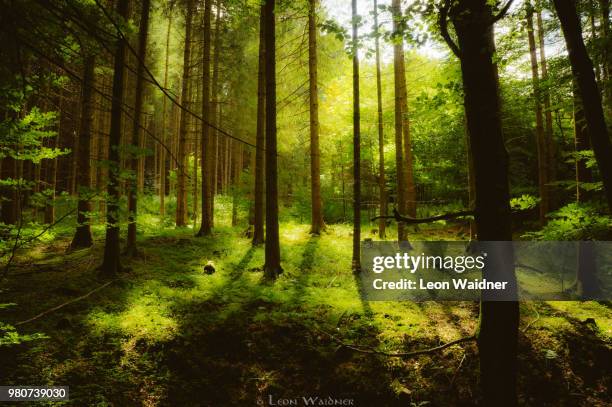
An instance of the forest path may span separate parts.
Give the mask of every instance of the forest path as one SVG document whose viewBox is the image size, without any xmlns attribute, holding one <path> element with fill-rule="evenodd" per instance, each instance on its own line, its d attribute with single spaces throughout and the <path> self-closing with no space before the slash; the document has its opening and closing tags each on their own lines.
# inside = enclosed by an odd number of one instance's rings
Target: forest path
<svg viewBox="0 0 612 407">
<path fill-rule="evenodd" d="M 145 234 L 139 242 L 146 256 L 129 262 L 132 270 L 110 286 L 84 300 L 22 326 L 26 332 L 45 332 L 49 339 L 21 345 L 12 352 L 0 351 L 6 369 L 1 373 L 2 383 L 54 383 L 71 385 L 71 405 L 113 404 L 118 405 L 253 405 L 256 399 L 317 395 L 355 398 L 357 405 L 401 405 L 429 401 L 436 405 L 469 405 L 477 393 L 477 348 L 471 343 L 451 347 L 440 353 L 407 360 L 361 354 L 339 346 L 322 331 L 345 341 L 392 352 L 426 348 L 471 334 L 477 323 L 478 305 L 473 303 L 362 302 L 349 266 L 351 244 L 350 225 L 333 225 L 320 237 L 310 237 L 307 225 L 286 222 L 280 225 L 284 273 L 274 285 L 261 284 L 263 248 L 252 248 L 248 239 L 240 237 L 240 228 L 219 227 L 212 238 L 194 239 L 191 229 L 157 228 L 155 235 Z M 604 405 L 606 395 L 600 389 L 610 388 L 612 310 L 602 303 L 525 303 L 521 342 L 522 391 L 533 395 L 540 406 L 563 399 L 569 404 L 587 400 L 593 405 Z M 12 324 L 79 296 L 102 284 L 95 271 L 102 254 L 100 246 L 52 259 L 48 267 L 18 267 L 16 273 L 36 272 L 8 278 L 2 300 L 18 304 L 3 311 L 2 319 Z M 68 241 L 60 238 L 33 251 L 30 262 L 42 262 Z M 203 266 L 212 260 L 217 271 L 211 275 L 203 274 Z M 595 324 L 582 322 L 587 318 L 595 318 Z M 448 237 L 445 229 L 439 237 Z"/>
</svg>

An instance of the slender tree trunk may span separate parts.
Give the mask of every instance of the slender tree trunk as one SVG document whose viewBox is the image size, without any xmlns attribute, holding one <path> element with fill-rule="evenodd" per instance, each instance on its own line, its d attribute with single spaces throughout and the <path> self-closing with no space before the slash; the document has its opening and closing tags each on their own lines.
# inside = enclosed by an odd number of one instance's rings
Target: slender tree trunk
<svg viewBox="0 0 612 407">
<path fill-rule="evenodd" d="M 256 139 L 255 165 L 254 206 L 254 223 L 253 240 L 252 242 L 254 246 L 264 243 L 264 179 L 265 133 L 265 94 L 266 82 L 265 65 L 266 61 L 265 52 L 265 15 L 264 6 L 262 6 L 260 15 L 259 50 L 258 87 L 257 110 Z"/>
<path fill-rule="evenodd" d="M 126 40 L 123 36 L 119 36 L 116 45 L 114 60 L 114 69 L 112 91 L 111 116 L 108 153 L 109 171 L 109 178 L 107 188 L 107 202 L 106 206 L 107 218 L 104 257 L 101 269 L 103 273 L 110 276 L 114 275 L 122 270 L 120 262 L 120 232 L 119 223 L 120 173 L 120 151 L 122 120 L 122 105 L 124 101 L 124 74 L 126 55 Z M 117 0 L 117 14 L 124 19 L 128 19 L 128 0 Z"/>
<path fill-rule="evenodd" d="M 394 61 L 396 97 L 396 102 L 399 109 L 399 116 L 396 112 L 396 119 L 401 120 L 402 146 L 403 150 L 402 155 L 403 162 L 402 166 L 403 176 L 403 206 L 400 211 L 416 218 L 416 192 L 414 180 L 412 145 L 410 130 L 410 124 L 408 112 L 406 78 L 404 45 L 403 44 L 403 25 L 401 22 L 402 17 L 401 0 L 392 0 L 392 11 L 394 22 Z M 406 229 L 402 229 L 405 236 L 403 240 L 407 240 Z"/>
<path fill-rule="evenodd" d="M 556 164 L 556 144 L 553 132 L 553 123 L 551 106 L 550 85 L 549 83 L 548 66 L 545 50 L 545 34 L 541 11 L 538 7 L 537 14 L 538 39 L 539 45 L 541 74 L 541 78 L 544 83 L 542 91 L 542 95 L 544 111 L 545 123 L 544 135 L 547 154 L 548 180 L 549 184 L 555 182 L 557 177 Z M 554 209 L 556 206 L 556 197 L 554 192 L 554 188 L 548 185 L 547 189 L 549 197 L 549 209 Z"/>
<path fill-rule="evenodd" d="M 592 62 L 589 57 L 582 36 L 582 30 L 574 2 L 565 0 L 554 0 L 555 9 L 560 20 L 568 51 L 573 74 L 577 83 L 584 109 L 585 118 L 591 143 L 602 179 L 609 210 L 612 211 L 612 159 L 612 147 L 605 122 L 601 98 L 595 78 Z"/>
<path fill-rule="evenodd" d="M 81 107 L 82 105 L 79 135 L 78 178 L 78 191 L 79 198 L 77 206 L 77 223 L 76 232 L 70 246 L 73 249 L 88 247 L 93 246 L 93 240 L 91 230 L 89 213 L 92 209 L 90 199 L 92 183 L 90 146 L 93 138 L 92 133 L 93 111 L 92 107 L 93 101 L 94 72 L 95 64 L 95 56 L 91 55 L 87 55 L 84 59 L 84 71 L 82 84 Z"/>
<path fill-rule="evenodd" d="M 179 162 L 177 170 L 177 196 L 176 219 L 176 227 L 183 227 L 187 226 L 187 189 L 186 185 L 187 171 L 187 164 L 186 160 L 187 156 L 187 147 L 188 119 L 186 110 L 180 110 L 180 117 L 179 140 L 177 158 Z M 191 56 L 191 40 L 193 12 L 193 0 L 187 0 L 185 28 L 185 37 L 182 84 L 181 98 L 184 105 L 189 104 L 189 91 Z"/>
<path fill-rule="evenodd" d="M 195 124 L 194 133 L 195 134 L 193 142 L 193 158 L 192 181 L 193 181 L 192 188 L 192 195 L 193 227 L 195 231 L 197 225 L 199 205 L 198 199 L 199 191 L 198 173 L 199 171 L 199 137 L 196 135 L 200 134 L 197 123 L 193 123 Z M 199 100 L 196 96 L 195 101 Z"/>
<path fill-rule="evenodd" d="M 404 152 L 403 128 L 402 99 L 403 95 L 402 88 L 402 82 L 405 88 L 405 75 L 402 69 L 402 63 L 404 56 L 402 34 L 400 26 L 401 13 L 399 0 L 392 0 L 391 12 L 393 16 L 394 66 L 395 113 L 394 117 L 395 121 L 395 142 L 396 174 L 396 204 L 397 210 L 402 213 L 406 213 L 407 207 L 407 188 L 406 184 L 407 178 L 405 165 Z M 402 242 L 407 240 L 407 231 L 406 226 L 402 223 L 398 223 L 398 241 Z"/>
<path fill-rule="evenodd" d="M 475 210 L 476 188 L 474 172 L 474 164 L 471 144 L 470 140 L 469 131 L 467 124 L 467 120 L 464 115 L 464 122 L 466 142 L 467 159 L 468 173 L 468 206 L 471 210 Z M 470 241 L 477 240 L 477 230 L 476 223 L 474 219 L 470 219 L 469 223 Z"/>
<path fill-rule="evenodd" d="M 527 1 L 527 11 L 526 15 L 528 39 L 530 52 L 534 101 L 534 106 L 536 121 L 536 138 L 538 165 L 539 195 L 540 193 L 539 216 L 540 224 L 545 224 L 546 220 L 546 216 L 549 211 L 548 174 L 548 157 L 544 132 L 544 127 L 542 109 L 542 103 L 535 39 L 533 21 L 533 9 L 529 1 Z"/>
<path fill-rule="evenodd" d="M 473 157 L 476 192 L 475 212 L 479 241 L 497 241 L 505 249 L 496 257 L 499 261 L 487 263 L 483 272 L 484 279 L 496 281 L 507 281 L 512 288 L 516 288 L 512 245 L 511 214 L 509 203 L 508 156 L 502 135 L 501 112 L 497 69 L 494 62 L 495 48 L 493 33 L 494 22 L 490 2 L 486 0 L 463 1 L 451 4 L 450 15 L 459 42 L 457 51 L 461 61 L 466 117 Z M 485 291 L 481 307 L 478 340 L 480 359 L 480 377 L 485 406 L 517 406 L 517 350 L 519 315 L 519 307 L 517 301 L 487 301 Z"/>
<path fill-rule="evenodd" d="M 605 99 L 607 112 L 609 116 L 612 116 L 612 85 L 610 82 L 612 73 L 610 72 L 612 68 L 610 62 L 612 58 L 612 42 L 610 39 L 610 0 L 599 0 L 601 12 L 601 36 L 603 40 L 602 58 L 604 95 Z"/>
<path fill-rule="evenodd" d="M 142 0 L 139 33 L 138 40 L 139 46 L 138 50 L 134 112 L 133 119 L 132 138 L 131 142 L 133 149 L 141 147 L 141 124 L 143 101 L 145 89 L 144 75 L 145 71 L 145 63 L 147 52 L 147 45 L 149 24 L 150 4 L 150 0 Z M 138 179 L 140 157 L 141 153 L 140 150 L 136 155 L 132 150 L 131 159 L 131 169 L 132 173 L 128 188 L 128 214 L 127 253 L 131 255 L 135 255 L 137 251 L 136 245 L 137 223 L 137 203 L 138 187 L 137 183 Z"/>
<path fill-rule="evenodd" d="M 159 172 L 160 176 L 159 189 L 160 211 L 160 218 L 163 219 L 165 215 L 165 207 L 166 185 L 167 174 L 166 161 L 166 150 L 160 145 L 159 154 Z M 164 70 L 164 88 L 167 89 L 168 85 L 169 60 L 170 44 L 170 38 L 172 23 L 172 10 L 170 10 L 170 14 L 168 20 L 168 25 L 166 33 L 165 59 Z M 162 107 L 162 117 L 161 134 L 162 142 L 168 144 L 169 140 L 167 128 L 167 98 L 163 96 Z"/>
<path fill-rule="evenodd" d="M 384 124 L 383 119 L 382 96 L 381 64 L 380 51 L 380 36 L 378 18 L 378 1 L 374 0 L 374 19 L 375 41 L 376 69 L 377 93 L 377 113 L 378 135 L 379 170 L 379 190 L 380 212 L 380 216 L 386 216 L 388 212 L 387 205 L 384 154 Z M 383 240 L 386 236 L 386 219 L 380 219 L 378 228 L 379 236 Z"/>
<path fill-rule="evenodd" d="M 220 87 L 219 80 L 219 72 L 221 40 L 220 29 L 221 21 L 220 17 L 221 13 L 221 1 L 217 0 L 216 7 L 214 43 L 213 66 L 212 86 L 211 113 L 213 124 L 217 127 L 221 127 L 221 111 L 219 97 L 219 91 Z M 212 129 L 212 136 L 210 140 L 208 148 L 210 152 L 210 169 L 209 167 L 210 187 L 209 214 L 211 227 L 214 227 L 214 201 L 218 182 L 216 169 L 218 161 L 217 147 L 219 135 L 216 129 Z"/>
<path fill-rule="evenodd" d="M 266 173 L 266 237 L 264 274 L 267 279 L 274 280 L 282 271 L 280 260 L 279 224 L 278 217 L 278 190 L 277 155 L 277 127 L 276 96 L 276 41 L 275 0 L 266 0 L 264 8 L 265 43 L 266 101 L 266 127 L 265 132 L 266 138 L 265 142 L 266 148 L 265 165 Z"/>
<path fill-rule="evenodd" d="M 576 185 L 576 198 L 577 202 L 584 202 L 590 195 L 584 188 L 583 184 L 592 182 L 593 181 L 591 169 L 587 167 L 585 158 L 580 157 L 580 153 L 590 150 L 590 146 L 587 127 L 583 109 L 576 83 L 574 82 L 574 123 L 575 145 L 575 151 L 577 154 L 575 161 Z"/>
<path fill-rule="evenodd" d="M 48 196 L 46 200 L 44 215 L 44 224 L 53 224 L 55 221 L 55 203 L 58 165 L 58 157 L 48 160 L 46 172 L 46 189 L 48 192 Z M 59 95 L 59 113 L 57 134 L 49 140 L 49 148 L 57 148 L 63 130 L 62 123 L 62 114 L 64 107 L 64 101 L 63 88 Z M 76 172 L 73 165 L 70 168 L 70 182 L 69 187 L 72 195 L 73 176 Z M 18 211 L 22 201 L 20 196 L 17 197 L 18 204 L 16 210 Z M 73 155 L 76 155 L 78 147 L 75 142 L 73 150 Z M 16 166 L 16 175 L 18 178 L 19 170 L 19 164 L 17 161 Z M 73 158 L 73 164 L 75 162 Z"/>
<path fill-rule="evenodd" d="M 324 224 L 322 208 L 320 177 L 320 162 L 319 129 L 318 94 L 317 73 L 317 27 L 316 25 L 318 0 L 309 0 L 309 22 L 308 26 L 309 40 L 309 78 L 310 90 L 309 94 L 310 104 L 310 145 L 311 189 L 311 205 L 312 215 L 311 234 L 319 235 L 324 228 Z"/>
<path fill-rule="evenodd" d="M 232 150 L 235 155 L 235 160 L 233 161 L 232 170 L 234 181 L 232 189 L 232 227 L 237 226 L 238 222 L 238 196 L 240 185 L 241 161 L 242 145 L 232 142 L 233 146 Z"/>
<path fill-rule="evenodd" d="M 361 211 L 361 173 L 360 168 L 361 164 L 360 115 L 360 96 L 359 69 L 357 11 L 357 0 L 352 0 L 352 37 L 353 83 L 353 237 L 352 268 L 353 272 L 359 273 L 361 269 L 360 256 Z"/>
<path fill-rule="evenodd" d="M 210 93 L 211 82 L 210 78 L 211 58 L 211 14 L 212 0 L 205 0 L 204 9 L 203 50 L 202 95 L 202 115 L 204 123 L 202 127 L 201 156 L 203 161 L 202 168 L 202 213 L 201 226 L 197 236 L 209 236 L 212 232 L 211 206 L 212 195 L 211 174 L 213 166 L 212 160 L 211 141 L 211 129 L 208 123 L 210 123 L 211 107 Z"/>
<path fill-rule="evenodd" d="M 592 174 L 591 169 L 586 166 L 586 160 L 578 154 L 591 149 L 588 138 L 588 133 L 582 105 L 576 83 L 574 82 L 574 122 L 575 144 L 575 151 L 577 155 L 575 161 L 576 185 L 576 202 L 584 202 L 590 198 L 588 191 L 584 189 L 584 183 L 592 182 Z M 584 241 L 580 241 L 577 247 L 576 282 L 576 293 L 580 298 L 585 299 L 593 298 L 598 294 L 600 288 L 596 276 L 593 272 L 596 268 L 595 262 L 596 256 L 592 242 Z"/>
<path fill-rule="evenodd" d="M 1 221 L 7 225 L 13 225 L 17 224 L 18 218 L 18 207 L 19 203 L 18 196 L 17 187 L 13 186 L 4 186 L 2 189 L 2 214 Z M 2 180 L 17 180 L 17 161 L 12 157 L 6 157 L 2 158 Z"/>
<path fill-rule="evenodd" d="M 405 172 L 405 205 L 404 212 L 410 216 L 416 217 L 416 191 L 414 179 L 414 160 L 412 150 L 412 145 L 410 127 L 410 122 L 408 108 L 408 101 L 406 80 L 405 57 L 403 39 L 401 35 L 401 40 L 398 45 L 398 50 L 399 56 L 398 61 L 399 77 L 400 81 L 399 86 L 402 125 L 403 143 L 403 155 L 404 163 L 403 168 Z M 400 0 L 394 0 L 397 3 L 395 7 L 400 17 L 402 14 Z M 403 33 L 402 29 L 399 33 Z"/>
</svg>

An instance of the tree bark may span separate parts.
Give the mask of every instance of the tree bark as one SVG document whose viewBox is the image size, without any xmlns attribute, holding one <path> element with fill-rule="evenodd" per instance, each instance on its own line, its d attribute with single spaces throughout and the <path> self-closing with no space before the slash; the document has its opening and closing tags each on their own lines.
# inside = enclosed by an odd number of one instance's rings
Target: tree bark
<svg viewBox="0 0 612 407">
<path fill-rule="evenodd" d="M 512 247 L 511 212 L 509 204 L 508 155 L 504 145 L 501 121 L 501 111 L 497 68 L 494 62 L 495 47 L 493 35 L 494 19 L 489 0 L 463 0 L 456 3 L 446 2 L 458 40 L 458 45 L 447 39 L 452 48 L 460 57 L 462 72 L 466 117 L 473 157 L 476 190 L 475 215 L 479 241 L 505 241 L 503 255 L 497 256 L 500 262 L 487 262 L 482 275 L 488 280 L 507 281 L 510 287 L 516 288 Z M 480 377 L 485 406 L 517 406 L 517 350 L 519 310 L 517 301 L 486 301 L 486 293 L 482 295 L 478 342 L 480 357 Z M 441 19 L 445 27 L 445 19 Z"/>
<path fill-rule="evenodd" d="M 55 221 L 55 202 L 57 178 L 58 157 L 48 160 L 45 177 L 47 194 L 48 194 L 45 205 L 44 215 L 43 219 L 45 224 L 53 224 Z M 49 140 L 49 148 L 57 148 L 63 130 L 62 123 L 62 117 L 64 106 L 64 92 L 62 88 L 58 96 L 59 114 L 57 129 L 57 134 Z M 73 157 L 73 165 L 70 169 L 70 181 L 69 188 L 72 194 L 73 179 L 76 172 L 74 165 L 75 162 Z M 15 213 L 17 214 L 22 204 L 21 192 L 17 191 L 16 195 L 16 204 Z M 15 162 L 15 179 L 19 178 L 19 161 Z M 76 156 L 78 146 L 75 142 L 72 155 Z"/>
<path fill-rule="evenodd" d="M 254 216 L 253 245 L 256 246 L 264 243 L 264 176 L 265 137 L 265 78 L 266 80 L 265 67 L 266 60 L 265 53 L 265 15 L 264 6 L 262 6 L 260 16 L 259 51 L 258 86 L 257 109 L 256 140 L 254 187 Z"/>
<path fill-rule="evenodd" d="M 282 271 L 280 260 L 279 224 L 278 217 L 278 185 L 277 162 L 277 123 L 276 100 L 276 43 L 275 0 L 266 0 L 264 8 L 265 34 L 265 48 L 266 96 L 266 154 L 265 158 L 266 164 L 266 234 L 264 274 L 267 279 L 275 280 Z"/>
<path fill-rule="evenodd" d="M 401 68 L 404 56 L 403 49 L 403 39 L 400 27 L 400 23 L 401 13 L 399 0 L 392 0 L 391 12 L 393 16 L 394 66 L 395 113 L 394 117 L 395 123 L 395 147 L 396 169 L 396 205 L 399 211 L 403 213 L 407 213 L 407 188 L 406 183 L 407 179 L 404 156 L 403 124 L 402 103 L 402 91 L 401 84 L 405 82 L 405 76 Z M 402 242 L 407 240 L 407 230 L 404 224 L 398 223 L 398 241 Z"/>
<path fill-rule="evenodd" d="M 165 213 L 166 179 L 167 179 L 166 150 L 160 146 L 159 153 L 159 171 L 160 177 L 159 186 L 160 218 L 164 219 Z M 165 58 L 164 71 L 164 88 L 167 89 L 168 85 L 169 60 L 170 44 L 170 38 L 172 23 L 172 9 L 170 12 L 168 19 L 168 25 L 166 33 Z M 167 98 L 163 96 L 162 107 L 162 114 L 161 137 L 163 143 L 168 143 L 169 139 L 167 129 Z"/>
<path fill-rule="evenodd" d="M 84 67 L 82 85 L 81 104 L 82 108 L 81 113 L 79 136 L 78 177 L 78 191 L 79 199 L 77 205 L 77 225 L 75 234 L 70 246 L 73 249 L 89 247 L 93 245 L 93 240 L 91 230 L 89 212 L 91 212 L 91 205 L 90 198 L 92 183 L 90 146 L 93 138 L 92 133 L 93 111 L 92 107 L 93 101 L 94 72 L 95 64 L 95 56 L 91 55 L 86 55 L 84 59 Z"/>
<path fill-rule="evenodd" d="M 585 118 L 591 143 L 602 179 L 609 210 L 612 211 L 612 159 L 612 147 L 605 122 L 601 98 L 596 81 L 592 62 L 588 55 L 582 36 L 582 29 L 574 1 L 562 0 L 553 0 L 559 18 L 565 39 L 574 78 L 577 83 L 583 105 Z"/>
<path fill-rule="evenodd" d="M 124 74 L 126 54 L 126 40 L 123 36 L 119 36 L 116 45 L 114 59 L 114 69 L 112 89 L 112 97 L 108 153 L 109 171 L 109 178 L 107 188 L 107 202 L 106 206 L 107 218 L 104 257 L 101 269 L 104 274 L 112 276 L 121 271 L 120 254 L 119 202 L 120 194 L 120 151 L 122 120 L 122 105 L 124 101 Z M 126 21 L 128 17 L 129 0 L 117 0 L 116 10 L 118 15 Z"/>
<path fill-rule="evenodd" d="M 555 182 L 557 177 L 556 155 L 556 144 L 553 132 L 553 123 L 551 107 L 551 100 L 548 70 L 548 64 L 545 51 L 545 34 L 542 16 L 541 8 L 539 8 L 536 15 L 540 58 L 541 78 L 544 83 L 542 94 L 545 123 L 544 136 L 547 154 L 548 180 L 549 184 Z M 549 209 L 555 209 L 557 200 L 554 188 L 548 185 L 547 189 L 549 197 Z"/>
<path fill-rule="evenodd" d="M 232 227 L 237 226 L 238 222 L 238 203 L 240 184 L 240 175 L 242 171 L 242 145 L 232 141 L 233 146 L 232 151 L 236 157 L 233 161 L 232 170 L 234 181 L 232 189 Z"/>
<path fill-rule="evenodd" d="M 211 82 L 210 78 L 211 58 L 211 14 L 212 0 L 205 0 L 204 9 L 203 50 L 202 83 L 202 115 L 204 123 L 202 128 L 201 155 L 203 161 L 201 170 L 202 188 L 202 195 L 201 199 L 202 205 L 201 226 L 197 236 L 209 236 L 212 232 L 211 205 L 212 195 L 211 174 L 213 167 L 211 145 L 212 147 L 210 123 L 211 107 L 210 93 Z"/>
<path fill-rule="evenodd" d="M 602 58 L 603 72 L 603 80 L 604 94 L 608 115 L 612 115 L 612 85 L 610 82 L 611 70 L 610 61 L 612 57 L 612 43 L 610 40 L 610 0 L 599 0 L 601 15 L 601 36 L 603 40 Z"/>
<path fill-rule="evenodd" d="M 526 15 L 527 25 L 527 30 L 530 54 L 534 103 L 534 109 L 536 121 L 536 140 L 538 168 L 538 185 L 540 198 L 539 209 L 539 219 L 542 226 L 546 221 L 546 216 L 549 211 L 548 174 L 548 164 L 547 144 L 545 139 L 542 106 L 542 101 L 535 40 L 533 20 L 533 9 L 530 0 L 526 2 L 527 11 Z"/>
<path fill-rule="evenodd" d="M 187 112 L 184 110 L 180 110 L 180 120 L 179 137 L 177 159 L 178 159 L 177 178 L 177 192 L 176 227 L 183 227 L 187 226 L 187 189 L 186 185 L 187 171 L 187 153 L 186 148 L 188 128 Z M 183 105 L 189 104 L 189 91 L 191 56 L 191 43 L 193 10 L 193 0 L 188 0 L 186 8 L 185 25 L 185 41 L 183 59 L 183 69 L 181 97 Z"/>
<path fill-rule="evenodd" d="M 138 40 L 139 45 L 138 52 L 136 78 L 135 101 L 133 118 L 132 137 L 131 143 L 134 150 L 139 149 L 138 155 L 132 151 L 131 158 L 131 180 L 128 185 L 128 222 L 127 245 L 126 250 L 128 254 L 135 255 L 137 251 L 136 243 L 137 225 L 137 216 L 138 176 L 141 158 L 141 126 L 142 110 L 145 87 L 144 77 L 145 71 L 145 63 L 147 52 L 147 45 L 149 24 L 150 4 L 150 0 L 142 0 L 140 22 Z"/>
<path fill-rule="evenodd" d="M 353 237 L 352 268 L 353 272 L 358 273 L 361 269 L 360 257 L 361 207 L 361 173 L 360 168 L 361 164 L 360 115 L 360 95 L 359 72 L 358 38 L 357 13 L 357 0 L 352 0 L 352 39 L 353 83 L 353 182 Z"/>
<path fill-rule="evenodd" d="M 221 33 L 220 26 L 221 19 L 220 18 L 221 13 L 220 0 L 217 0 L 215 22 L 214 45 L 213 64 L 211 114 L 211 118 L 214 125 L 220 127 L 221 123 L 221 113 L 219 97 L 219 72 L 221 40 L 220 33 Z M 209 170 L 210 186 L 209 214 L 211 227 L 214 227 L 214 201 L 218 182 L 216 169 L 218 161 L 217 147 L 219 135 L 216 129 L 213 128 L 208 148 L 210 152 L 210 165 Z"/>
<path fill-rule="evenodd" d="M 2 189 L 2 214 L 1 221 L 7 225 L 16 225 L 18 218 L 18 208 L 19 202 L 17 188 L 16 186 L 4 186 Z M 2 179 L 7 180 L 11 179 L 16 181 L 17 175 L 17 162 L 13 157 L 7 156 L 2 159 Z"/>
<path fill-rule="evenodd" d="M 386 216 L 388 212 L 386 192 L 385 167 L 384 156 L 384 124 L 383 119 L 382 96 L 381 64 L 380 51 L 380 30 L 378 20 L 378 1 L 374 0 L 374 19 L 375 41 L 376 72 L 377 90 L 377 113 L 378 135 L 379 175 L 379 194 L 380 216 Z M 386 236 L 386 224 L 384 219 L 380 219 L 378 229 L 379 237 L 383 240 Z"/>
<path fill-rule="evenodd" d="M 310 90 L 309 94 L 310 104 L 310 137 L 311 195 L 311 209 L 312 213 L 311 226 L 311 234 L 319 235 L 324 228 L 324 224 L 322 208 L 320 177 L 320 162 L 319 129 L 318 96 L 317 71 L 317 28 L 316 24 L 317 8 L 317 0 L 309 0 L 309 22 L 308 26 L 309 40 L 309 78 Z"/>
</svg>

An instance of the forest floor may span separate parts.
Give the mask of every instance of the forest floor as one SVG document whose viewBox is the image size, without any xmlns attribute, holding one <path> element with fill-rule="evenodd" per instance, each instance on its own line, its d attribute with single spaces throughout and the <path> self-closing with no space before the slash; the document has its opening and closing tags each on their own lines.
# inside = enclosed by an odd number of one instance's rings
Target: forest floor
<svg viewBox="0 0 612 407">
<path fill-rule="evenodd" d="M 263 406 L 274 400 L 314 396 L 353 399 L 355 406 L 473 406 L 479 398 L 477 349 L 474 342 L 461 343 L 438 352 L 405 359 L 362 353 L 339 345 L 338 340 L 388 352 L 409 351 L 427 348 L 473 334 L 478 322 L 478 303 L 362 302 L 349 262 L 352 238 L 349 225 L 333 225 L 320 237 L 309 236 L 307 225 L 286 222 L 280 225 L 284 273 L 275 284 L 262 284 L 263 248 L 252 248 L 240 229 L 221 225 L 211 238 L 193 238 L 193 230 L 153 227 L 140 237 L 141 258 L 123 261 L 131 270 L 90 296 L 18 327 L 23 333 L 42 332 L 49 338 L 0 349 L 0 383 L 4 385 L 70 385 L 70 401 L 63 404 L 78 406 Z M 612 310 L 609 305 L 595 302 L 537 302 L 521 304 L 519 387 L 521 406 L 608 406 L 612 384 Z M 105 283 L 95 269 L 101 263 L 102 243 L 99 239 L 93 248 L 66 254 L 70 236 L 59 236 L 22 256 L 0 288 L 3 303 L 17 304 L 0 311 L 0 320 L 13 325 L 80 296 Z M 453 228 L 417 232 L 422 239 L 457 238 Z M 203 274 L 203 267 L 212 260 L 217 270 L 213 275 Z"/>
</svg>

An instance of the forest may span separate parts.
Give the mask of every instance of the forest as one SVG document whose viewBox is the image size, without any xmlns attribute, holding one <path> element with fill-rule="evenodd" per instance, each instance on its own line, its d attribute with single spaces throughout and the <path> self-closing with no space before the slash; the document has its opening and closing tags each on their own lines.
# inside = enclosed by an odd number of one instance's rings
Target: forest
<svg viewBox="0 0 612 407">
<path fill-rule="evenodd" d="M 592 243 L 612 241 L 612 30 L 609 0 L 0 0 L 0 386 L 68 386 L 69 398 L 40 400 L 27 405 L 107 406 L 494 406 L 608 406 L 612 404 L 612 354 L 611 261 L 596 261 Z M 558 242 L 578 244 L 571 280 L 563 285 L 563 299 L 376 301 L 364 294 L 362 279 L 369 271 L 364 251 L 374 243 L 399 247 L 412 242 Z M 539 284 L 539 272 L 512 259 L 486 266 L 516 285 L 517 276 Z"/>
</svg>

